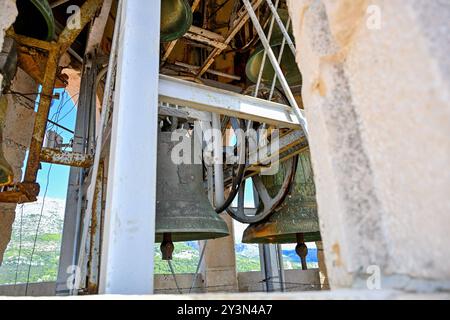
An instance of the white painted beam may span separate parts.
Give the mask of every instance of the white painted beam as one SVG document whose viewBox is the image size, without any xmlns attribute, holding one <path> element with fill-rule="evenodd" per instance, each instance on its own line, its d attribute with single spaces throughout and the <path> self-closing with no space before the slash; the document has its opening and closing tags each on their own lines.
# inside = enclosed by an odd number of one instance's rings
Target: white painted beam
<svg viewBox="0 0 450 320">
<path fill-rule="evenodd" d="M 251 120 L 272 124 L 282 128 L 287 128 L 300 129 L 301 127 L 297 117 L 290 106 L 272 102 L 261 99 L 203 85 L 196 83 L 178 79 L 160 74 L 159 81 L 159 97 L 160 101 L 177 105 L 189 107 L 200 110 Z"/>
<path fill-rule="evenodd" d="M 160 36 L 160 1 L 148 1 L 122 0 L 122 10 L 120 30 L 119 50 L 117 64 L 117 74 L 111 141 L 110 161 L 108 173 L 108 181 L 100 285 L 100 294 L 153 294 L 153 282 L 155 230 L 157 147 L 158 87 Z"/>
</svg>

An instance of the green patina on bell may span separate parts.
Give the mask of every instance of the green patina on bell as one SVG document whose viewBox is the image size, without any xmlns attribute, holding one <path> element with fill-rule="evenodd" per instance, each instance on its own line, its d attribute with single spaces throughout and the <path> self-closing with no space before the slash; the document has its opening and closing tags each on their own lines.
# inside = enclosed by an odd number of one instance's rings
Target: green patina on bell
<svg viewBox="0 0 450 320">
<path fill-rule="evenodd" d="M 7 101 L 4 96 L 0 98 L 0 186 L 10 185 L 13 181 L 14 176 L 12 168 L 4 156 L 3 149 L 3 134 L 4 120 L 6 116 L 5 114 L 7 106 Z"/>
<path fill-rule="evenodd" d="M 175 141 L 171 141 L 171 132 L 160 132 L 158 146 L 157 179 L 156 228 L 156 242 L 173 242 L 212 239 L 228 236 L 229 232 L 226 222 L 214 211 L 208 200 L 203 184 L 203 169 L 201 164 L 182 164 L 178 165 L 173 162 L 171 158 L 172 149 L 181 142 Z"/>
<path fill-rule="evenodd" d="M 314 180 L 309 151 L 299 154 L 296 174 L 293 189 L 282 204 L 269 218 L 264 221 L 248 226 L 243 235 L 243 243 L 299 243 L 321 241 L 320 233 Z M 285 171 L 281 163 L 279 172 L 275 175 L 263 177 L 264 183 L 268 190 L 269 194 L 276 193 L 280 187 L 284 177 L 283 171 Z"/>
<path fill-rule="evenodd" d="M 188 31 L 192 24 L 193 18 L 192 10 L 190 6 L 186 0 L 162 0 L 161 3 L 161 42 L 169 42 L 181 38 Z"/>
<path fill-rule="evenodd" d="M 287 81 L 290 86 L 296 86 L 302 84 L 302 78 L 297 65 L 295 58 L 286 42 L 280 66 Z M 258 82 L 257 81 L 264 54 L 264 48 L 261 43 L 255 50 L 249 59 L 246 66 L 246 74 L 248 79 L 254 83 Z M 270 43 L 275 56 L 278 58 L 283 38 L 283 35 L 278 25 L 275 20 Z M 262 82 L 268 83 L 272 83 L 275 72 L 268 57 L 266 55 L 266 60 L 264 65 L 262 77 Z M 289 16 L 288 11 L 283 9 L 279 9 L 278 13 L 285 26 Z M 295 38 L 292 35 L 292 28 L 289 28 L 288 32 L 292 40 Z M 279 81 L 277 81 L 277 87 L 281 87 Z"/>
<path fill-rule="evenodd" d="M 1 186 L 10 185 L 13 181 L 13 172 L 12 168 L 4 157 L 3 150 L 2 146 L 0 144 L 0 188 Z M 1 138 L 1 133 L 2 129 L 0 127 L 0 140 Z"/>
<path fill-rule="evenodd" d="M 55 30 L 55 22 L 52 10 L 47 0 L 17 0 L 16 5 L 17 5 L 18 13 L 14 27 L 15 32 L 18 34 L 41 40 L 50 41 L 54 38 Z"/>
</svg>

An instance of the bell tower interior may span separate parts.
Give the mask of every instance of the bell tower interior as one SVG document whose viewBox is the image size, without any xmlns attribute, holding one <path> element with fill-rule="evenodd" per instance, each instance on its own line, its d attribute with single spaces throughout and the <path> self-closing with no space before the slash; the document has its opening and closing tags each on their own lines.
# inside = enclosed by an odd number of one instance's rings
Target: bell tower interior
<svg viewBox="0 0 450 320">
<path fill-rule="evenodd" d="M 265 299 L 285 294 L 291 297 L 345 298 L 347 288 L 357 297 L 364 290 L 380 289 L 387 299 L 411 293 L 438 292 L 448 296 L 450 289 L 450 254 L 447 248 L 450 179 L 448 175 L 450 110 L 447 46 L 441 33 L 450 9 L 442 10 L 432 3 L 425 9 L 410 3 L 403 18 L 395 21 L 395 13 L 403 8 L 399 3 L 378 1 L 278 0 L 6 0 L 0 6 L 0 295 L 31 296 L 84 296 L 110 294 L 222 294 L 256 293 Z M 425 239 L 432 246 L 425 260 L 413 249 L 423 229 L 436 237 Z M 43 273 L 35 267 L 38 260 L 45 266 Z M 406 67 L 421 61 L 416 71 Z M 412 46 L 408 31 L 418 39 Z M 422 211 L 434 217 L 424 221 Z M 418 71 L 427 82 L 419 83 Z M 424 154 L 437 156 L 431 162 Z M 425 148 L 417 153 L 417 143 Z"/>
</svg>

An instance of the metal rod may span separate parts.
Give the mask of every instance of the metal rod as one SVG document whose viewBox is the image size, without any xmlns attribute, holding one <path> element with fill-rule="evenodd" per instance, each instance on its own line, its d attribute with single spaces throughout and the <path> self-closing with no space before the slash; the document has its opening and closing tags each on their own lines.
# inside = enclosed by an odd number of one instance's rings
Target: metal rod
<svg viewBox="0 0 450 320">
<path fill-rule="evenodd" d="M 266 51 L 264 51 L 261 63 L 259 70 L 256 86 L 254 94 L 254 97 L 258 97 L 259 89 L 261 82 L 264 68 L 266 60 L 267 55 Z M 270 43 L 273 31 L 274 24 L 275 20 L 275 15 L 272 15 L 267 38 L 269 42 Z M 278 9 L 279 1 L 279 0 L 276 0 L 276 6 Z"/>
<path fill-rule="evenodd" d="M 290 36 L 279 16 L 277 10 L 274 6 L 271 0 L 266 0 L 267 3 L 282 33 L 284 38 L 287 42 L 294 56 L 296 55 L 296 49 L 294 44 L 290 37 Z"/>
<path fill-rule="evenodd" d="M 235 36 L 248 20 L 248 14 L 244 11 L 240 11 L 237 16 L 238 17 L 230 30 L 229 30 L 224 43 L 228 45 Z M 221 54 L 223 50 L 219 48 L 215 48 L 209 55 L 204 62 L 197 75 L 197 78 L 200 78 L 209 68 L 212 64 L 217 56 Z M 256 10 L 263 2 L 263 0 L 253 0 L 253 8 Z"/>
<path fill-rule="evenodd" d="M 242 0 L 249 15 L 256 29 L 261 41 L 267 52 L 267 54 L 278 77 L 286 95 L 288 100 L 293 108 L 293 110 L 297 117 L 302 128 L 305 133 L 306 137 L 308 137 L 307 122 L 305 118 L 304 118 L 292 92 L 288 84 L 280 67 L 277 62 L 277 59 L 274 54 L 255 13 L 249 1 L 250 0 Z"/>
<path fill-rule="evenodd" d="M 281 65 L 281 62 L 285 47 L 286 41 L 287 40 L 283 37 L 282 41 L 278 58 L 278 64 Z M 275 72 L 274 74 L 270 91 L 269 98 L 268 100 L 271 101 L 273 96 L 276 84 L 277 76 L 277 75 Z M 289 16 L 286 27 L 289 28 L 291 20 L 291 19 Z"/>
<path fill-rule="evenodd" d="M 284 266 L 283 259 L 282 248 L 281 244 L 278 244 L 276 245 L 277 249 L 278 262 L 279 270 L 280 288 L 281 292 L 284 292 L 286 288 L 285 287 L 285 279 Z"/>
<path fill-rule="evenodd" d="M 112 80 L 113 80 L 112 76 L 116 62 L 117 47 L 119 38 L 121 19 L 122 1 L 119 1 L 117 12 L 117 16 L 115 25 L 111 50 L 107 72 L 107 76 L 105 86 L 105 90 L 103 98 L 100 126 L 98 131 L 98 135 L 96 139 L 96 146 L 90 184 L 92 187 L 88 190 L 87 199 L 87 205 L 84 217 L 83 229 L 82 232 L 78 257 L 76 265 L 81 268 L 84 264 L 85 246 L 88 236 L 88 232 L 89 222 L 91 219 L 94 203 L 96 184 L 98 177 L 99 168 L 104 129 L 107 120 L 107 116 L 109 113 L 109 99 L 111 94 Z M 81 283 L 76 283 L 76 287 L 77 289 Z M 82 198 L 80 195 L 78 199 Z"/>
<path fill-rule="evenodd" d="M 214 136 L 213 144 L 214 158 L 214 192 L 215 196 L 214 200 L 215 206 L 217 208 L 222 206 L 224 201 L 224 191 L 223 168 L 223 146 L 221 130 L 221 126 L 220 115 L 216 113 L 212 113 L 212 125 Z"/>
<path fill-rule="evenodd" d="M 180 294 L 182 294 L 182 290 L 181 290 L 179 285 L 177 279 L 173 266 L 171 262 L 171 260 L 167 260 L 168 264 L 174 280 L 176 286 L 179 293 Z"/>
<path fill-rule="evenodd" d="M 72 130 L 66 127 L 61 125 L 56 122 L 53 121 L 49 119 L 47 121 L 51 124 L 52 124 L 70 133 L 74 134 L 75 132 Z"/>
<path fill-rule="evenodd" d="M 199 260 L 199 261 L 197 265 L 196 271 L 194 276 L 193 279 L 191 286 L 189 290 L 189 294 L 190 294 L 193 288 L 198 277 L 200 266 L 201 268 L 201 263 L 202 263 L 205 251 L 208 242 L 207 239 L 204 243 Z"/>
</svg>

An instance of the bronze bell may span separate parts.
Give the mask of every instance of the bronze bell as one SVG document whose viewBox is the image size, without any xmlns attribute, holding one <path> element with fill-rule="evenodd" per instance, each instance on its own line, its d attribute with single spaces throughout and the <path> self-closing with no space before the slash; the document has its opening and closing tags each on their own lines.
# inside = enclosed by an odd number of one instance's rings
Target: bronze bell
<svg viewBox="0 0 450 320">
<path fill-rule="evenodd" d="M 303 269 L 306 269 L 306 260 L 307 250 L 305 242 L 312 242 L 321 240 L 319 224 L 314 180 L 309 151 L 304 151 L 298 157 L 297 168 L 293 188 L 282 204 L 269 218 L 264 221 L 248 226 L 244 232 L 242 243 L 276 243 L 280 244 L 289 243 L 298 243 L 296 250 L 302 261 Z M 269 192 L 279 189 L 284 176 L 283 171 L 283 162 L 280 166 L 280 170 L 276 175 L 262 177 Z"/>
<path fill-rule="evenodd" d="M 302 84 L 302 78 L 296 62 L 295 57 L 286 43 L 284 48 L 280 66 L 287 81 L 290 86 L 297 86 Z M 246 77 L 255 84 L 257 81 L 264 53 L 264 47 L 260 44 L 252 54 L 246 65 Z M 276 57 L 278 58 L 283 38 L 283 34 L 275 21 L 270 43 Z M 263 69 L 262 78 L 262 82 L 271 84 L 275 73 L 274 69 L 268 57 L 266 56 L 265 64 Z M 283 9 L 279 9 L 278 13 L 285 26 L 289 16 L 288 10 Z M 292 40 L 294 39 L 292 32 L 292 28 L 289 28 L 288 32 Z M 277 81 L 277 87 L 281 87 L 279 81 Z"/>
<path fill-rule="evenodd" d="M 55 32 L 55 22 L 52 10 L 47 0 L 17 0 L 16 3 L 18 11 L 18 15 L 15 22 L 14 27 L 15 32 L 18 34 L 34 38 L 41 40 L 50 41 L 53 39 Z"/>
<path fill-rule="evenodd" d="M 10 185 L 13 181 L 14 177 L 12 168 L 4 156 L 2 144 L 3 144 L 3 130 L 5 114 L 6 104 L 6 100 L 4 97 L 0 97 L 0 187 L 7 185 Z"/>
<path fill-rule="evenodd" d="M 209 201 L 203 185 L 203 169 L 201 164 L 182 164 L 178 165 L 173 162 L 171 158 L 172 149 L 180 142 L 171 142 L 171 132 L 160 132 L 158 142 L 157 181 L 156 225 L 156 242 L 162 242 L 166 243 L 186 241 L 211 239 L 224 237 L 229 235 L 227 224 L 213 209 Z"/>
<path fill-rule="evenodd" d="M 182 37 L 188 31 L 192 24 L 193 18 L 192 10 L 190 6 L 186 0 L 165 0 L 161 2 L 161 42 L 169 42 L 177 39 Z"/>
<path fill-rule="evenodd" d="M 0 144 L 0 187 L 12 184 L 13 180 L 14 177 L 12 168 L 4 157 L 3 150 L 2 146 Z M 1 134 L 2 128 L 0 128 L 0 142 L 1 140 Z"/>
</svg>

